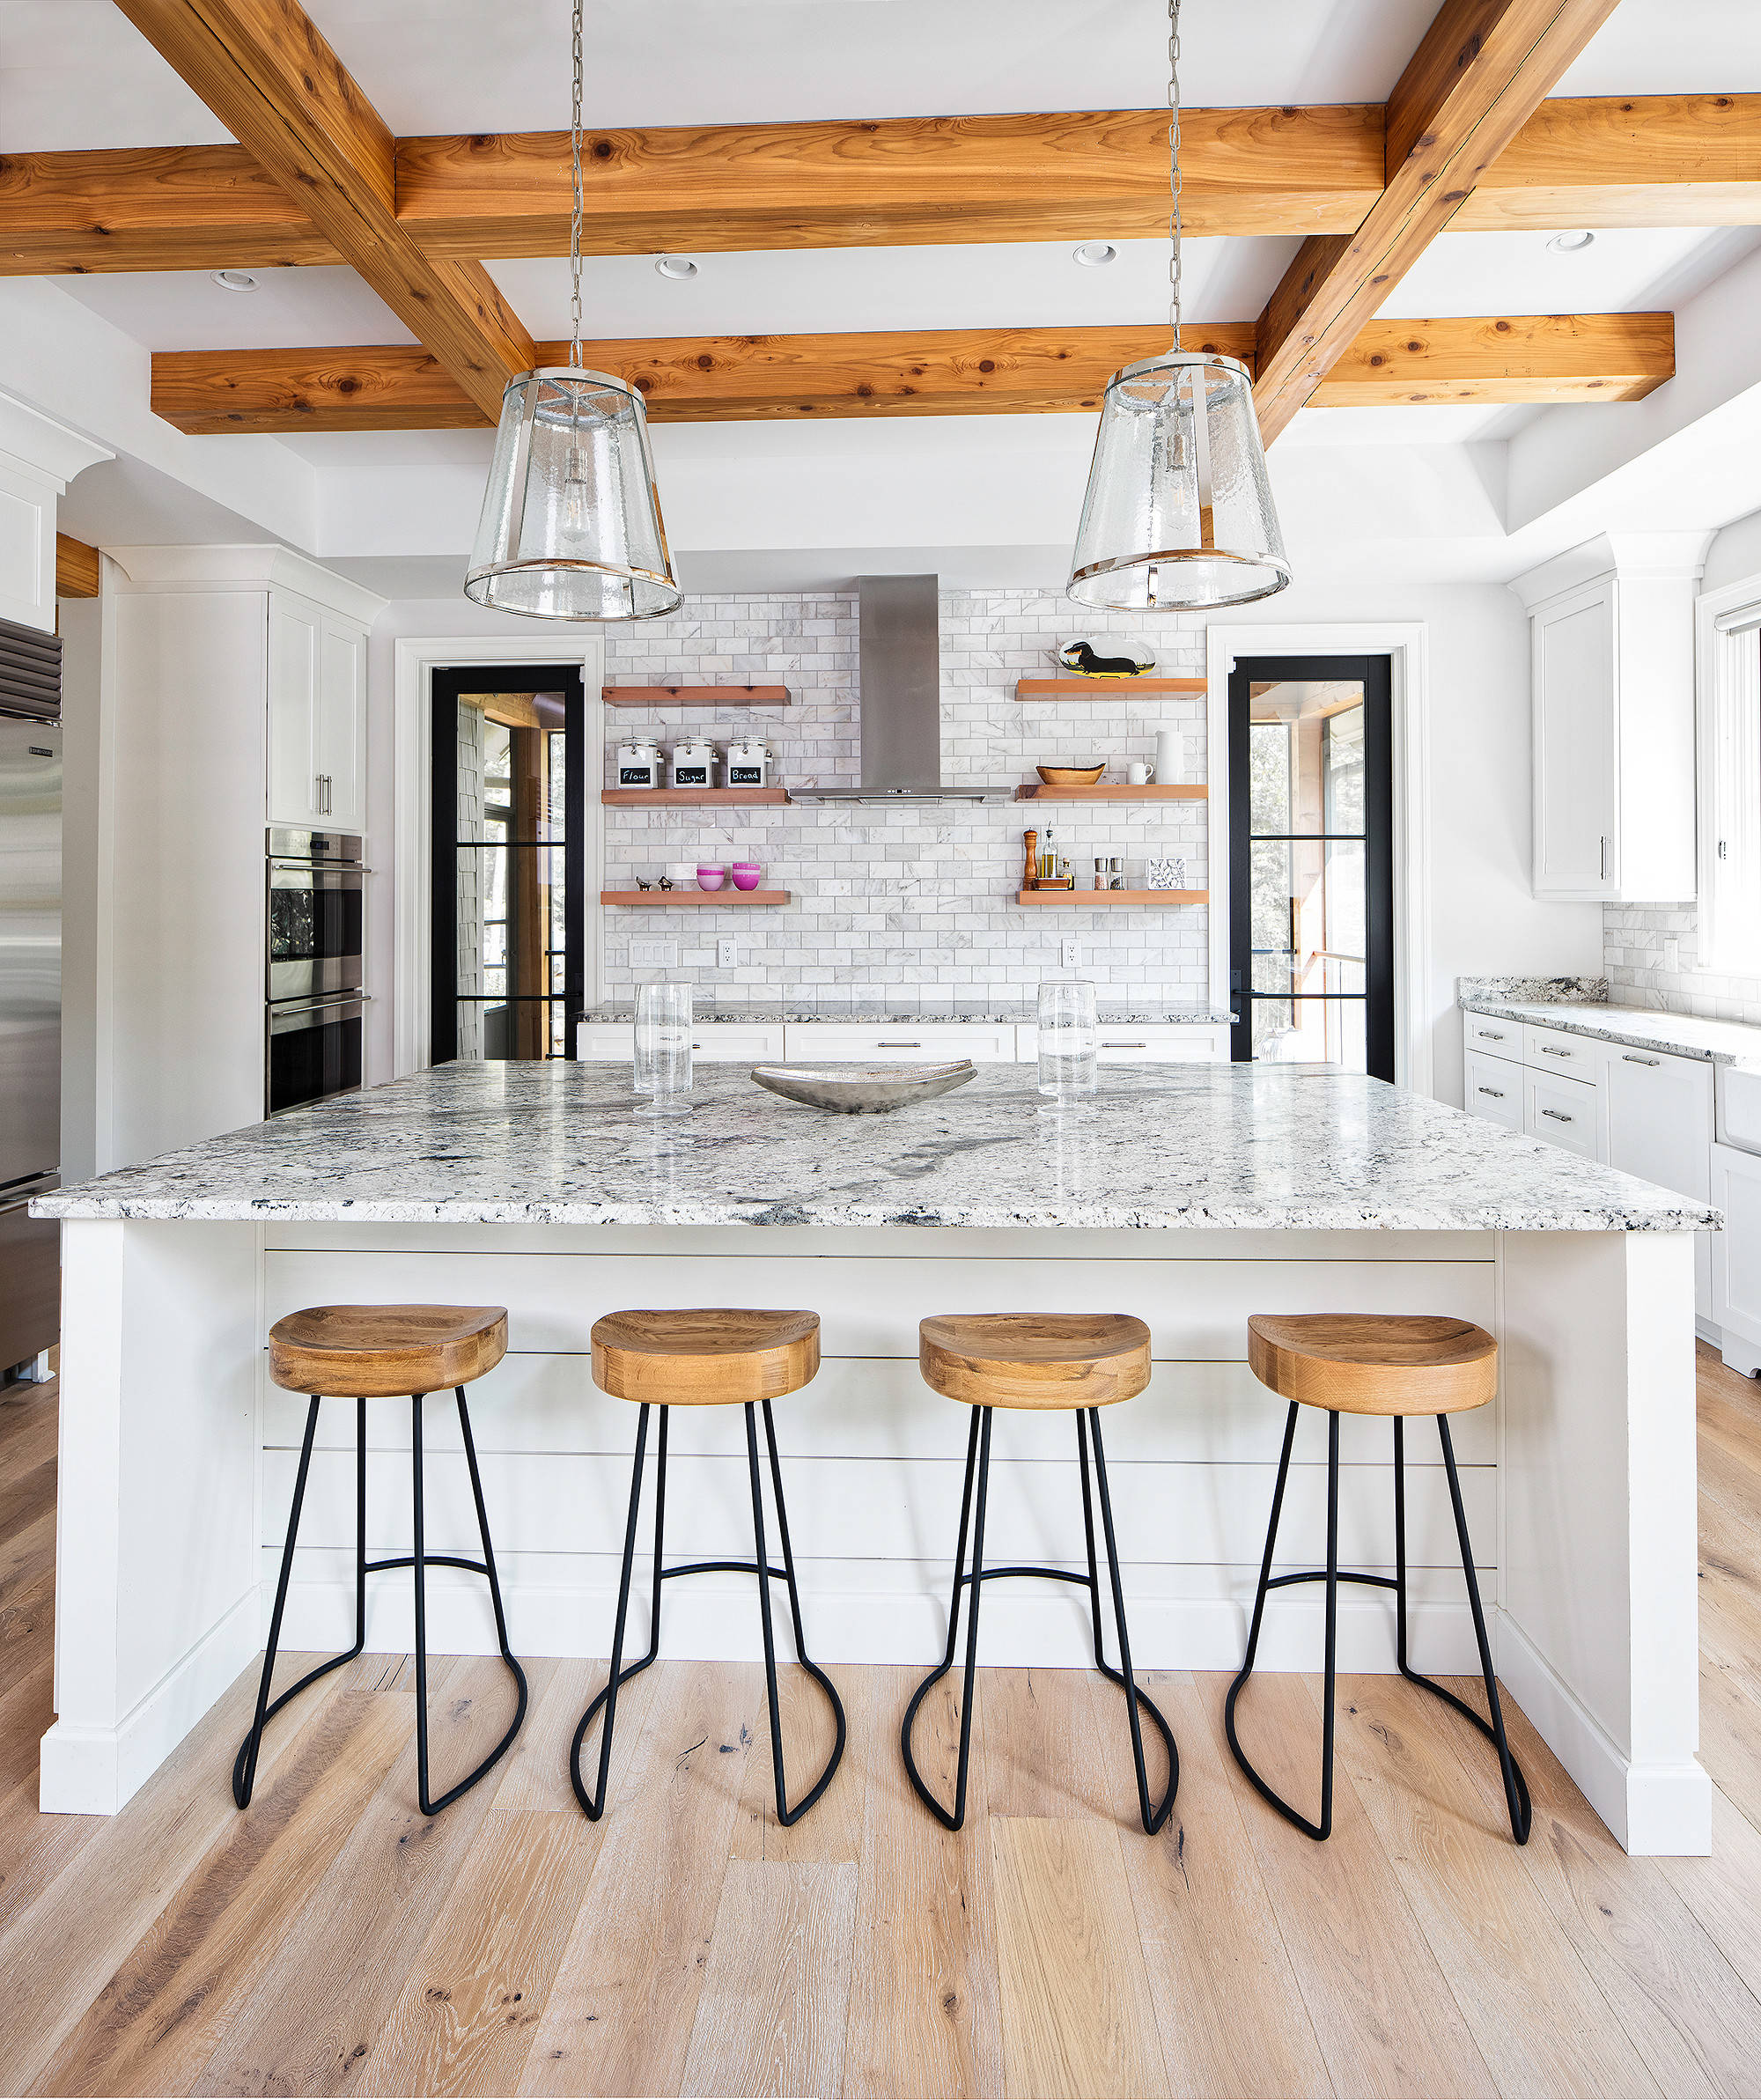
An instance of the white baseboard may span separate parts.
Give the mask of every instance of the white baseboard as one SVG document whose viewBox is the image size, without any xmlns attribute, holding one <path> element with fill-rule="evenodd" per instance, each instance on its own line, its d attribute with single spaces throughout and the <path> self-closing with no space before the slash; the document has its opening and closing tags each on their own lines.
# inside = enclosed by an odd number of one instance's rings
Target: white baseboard
<svg viewBox="0 0 1761 2100">
<path fill-rule="evenodd" d="M 1496 1651 L 1499 1677 L 1624 1848 L 1633 1855 L 1706 1856 L 1711 1851 L 1711 1781 L 1698 1762 L 1641 1765 L 1629 1759 L 1582 1705 L 1511 1617 L 1500 1615 Z"/>
<path fill-rule="evenodd" d="M 40 1809 L 46 1813 L 110 1815 L 119 1811 L 262 1650 L 261 1609 L 255 1590 L 240 1598 L 217 1625 L 114 1728 L 102 1728 L 56 1721 L 41 1739 L 40 1755 Z"/>
<path fill-rule="evenodd" d="M 946 1638 L 945 1571 L 920 1591 L 812 1589 L 803 1571 L 803 1612 L 814 1659 L 826 1663 L 929 1665 L 939 1658 Z M 1094 1659 L 1087 1596 L 1075 1587 L 1013 1581 L 987 1585 L 981 1614 L 980 1658 L 991 1666 L 1090 1667 Z M 1233 1598 L 1128 1597 L 1128 1620 L 1136 1668 L 1233 1671 L 1241 1665 L 1248 1612 Z M 761 1626 L 749 1578 L 706 1575 L 667 1585 L 664 1601 L 663 1654 L 678 1660 L 761 1661 Z M 605 1657 L 609 1653 L 615 1589 L 509 1583 L 503 1588 L 512 1646 L 520 1656 Z M 437 1654 L 495 1654 L 493 1621 L 483 1584 L 434 1574 L 427 1586 L 430 1650 Z M 1319 1587 L 1310 1595 L 1278 1594 L 1268 1606 L 1257 1666 L 1274 1671 L 1319 1671 L 1323 1658 L 1323 1603 Z M 1396 1668 L 1392 1596 L 1343 1588 L 1339 1600 L 1338 1668 L 1346 1672 L 1391 1673 Z M 348 1582 L 295 1582 L 289 1590 L 283 1632 L 285 1647 L 317 1651 L 351 1645 L 354 1603 Z M 1413 1666 L 1433 1674 L 1477 1674 L 1478 1661 L 1466 1600 L 1458 1604 L 1414 1604 L 1408 1612 Z M 405 1581 L 370 1590 L 366 1646 L 375 1652 L 407 1652 L 413 1639 L 413 1609 Z M 639 1572 L 625 1645 L 646 1647 L 647 1607 Z M 782 1585 L 772 1589 L 779 1653 L 792 1654 Z M 1103 1618 L 1109 1661 L 1117 1662 L 1109 1604 Z"/>
</svg>

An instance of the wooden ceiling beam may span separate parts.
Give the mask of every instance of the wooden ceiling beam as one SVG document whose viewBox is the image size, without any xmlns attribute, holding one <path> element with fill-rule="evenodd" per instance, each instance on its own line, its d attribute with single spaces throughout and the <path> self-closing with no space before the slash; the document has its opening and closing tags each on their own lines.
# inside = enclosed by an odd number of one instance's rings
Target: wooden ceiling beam
<svg viewBox="0 0 1761 2100">
<path fill-rule="evenodd" d="M 116 0 L 119 6 L 232 134 L 412 332 L 480 409 L 493 416 L 508 378 L 533 363 L 531 339 L 478 261 L 430 257 L 397 222 L 395 144 L 389 131 L 296 0 Z"/>
<path fill-rule="evenodd" d="M 1165 120 L 1156 112 L 594 132 L 588 143 L 587 252 L 615 253 L 1159 236 L 1165 229 Z M 267 267 L 343 262 L 342 251 L 241 146 L 210 146 L 0 156 L 0 275 Z M 1450 222 L 1455 230 L 1761 224 L 1761 94 L 1558 99 L 1542 103 Z M 1381 194 L 1385 166 L 1382 110 L 1356 107 L 1187 112 L 1183 151 L 1187 230 L 1200 234 L 1353 232 Z M 565 133 L 397 141 L 394 154 L 398 224 L 426 253 L 467 259 L 566 253 L 570 188 Z"/>
<path fill-rule="evenodd" d="M 1166 328 L 1111 327 L 760 337 L 667 338 L 584 344 L 587 365 L 622 375 L 641 388 L 654 422 L 826 419 L 876 416 L 1094 411 L 1112 371 L 1166 349 Z M 1316 398 L 1321 405 L 1634 400 L 1674 374 L 1674 317 L 1662 313 L 1375 321 L 1340 360 Z M 482 427 L 487 419 L 458 386 L 419 348 L 384 348 L 158 353 L 152 361 L 152 408 L 189 434 Z M 1184 330 L 1183 345 L 1250 358 L 1252 324 Z M 564 362 L 566 345 L 539 345 L 541 361 Z"/>
<path fill-rule="evenodd" d="M 100 588 L 99 550 L 73 537 L 58 532 L 55 543 L 56 563 L 55 594 L 57 598 L 83 599 L 99 596 Z"/>
<path fill-rule="evenodd" d="M 1446 0 L 1386 106 L 1385 188 L 1354 233 L 1308 236 L 1269 301 L 1257 324 L 1255 395 L 1263 434 L 1269 444 L 1288 425 L 1436 235 L 1448 225 L 1496 158 L 1513 144 L 1561 74 L 1612 11 L 1618 0 Z"/>
</svg>

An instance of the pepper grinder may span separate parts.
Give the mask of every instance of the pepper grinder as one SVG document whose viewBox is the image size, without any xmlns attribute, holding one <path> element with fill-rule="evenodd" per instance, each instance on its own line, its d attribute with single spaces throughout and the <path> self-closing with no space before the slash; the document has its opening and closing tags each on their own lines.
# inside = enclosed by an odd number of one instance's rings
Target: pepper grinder
<svg viewBox="0 0 1761 2100">
<path fill-rule="evenodd" d="M 1024 832 L 1025 859 L 1022 884 L 1023 888 L 1032 888 L 1038 876 L 1038 833 L 1036 829 L 1028 829 Z"/>
</svg>

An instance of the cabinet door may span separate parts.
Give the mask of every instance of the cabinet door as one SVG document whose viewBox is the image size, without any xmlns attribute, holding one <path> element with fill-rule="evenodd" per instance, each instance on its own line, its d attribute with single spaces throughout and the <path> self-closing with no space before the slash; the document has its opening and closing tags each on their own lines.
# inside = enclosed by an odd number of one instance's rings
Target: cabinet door
<svg viewBox="0 0 1761 2100">
<path fill-rule="evenodd" d="M 1015 1058 L 1015 1031 L 1013 1024 L 970 1024 L 913 1021 L 885 1025 L 826 1021 L 785 1025 L 786 1055 L 792 1059 L 841 1061 L 919 1062 L 965 1057 L 977 1063 L 1013 1063 Z"/>
<path fill-rule="evenodd" d="M 1534 803 L 1533 887 L 1536 895 L 1590 901 L 1615 894 L 1618 881 L 1617 704 L 1614 632 L 1617 588 L 1611 579 L 1536 612 L 1532 623 L 1532 702 L 1534 711 Z"/>
<path fill-rule="evenodd" d="M 1684 1196 L 1710 1201 L 1710 1149 L 1713 1137 L 1713 1074 L 1709 1062 L 1606 1044 L 1600 1095 L 1601 1155 L 1607 1163 Z M 1697 1310 L 1701 1319 L 1711 1319 L 1711 1235 L 1697 1234 Z"/>
<path fill-rule="evenodd" d="M 1464 1053 L 1485 1055 L 1520 1061 L 1523 1056 L 1524 1030 L 1522 1023 L 1469 1012 L 1464 1014 Z"/>
<path fill-rule="evenodd" d="M 1464 1062 L 1464 1105 L 1470 1113 L 1492 1119 L 1520 1131 L 1523 1126 L 1524 1074 L 1521 1066 L 1498 1057 L 1470 1053 Z"/>
<path fill-rule="evenodd" d="M 268 746 L 269 755 L 268 812 L 269 822 L 296 828 L 311 827 L 321 816 L 316 783 L 322 619 L 318 608 L 291 594 L 275 591 L 269 601 L 269 652 Z"/>
<path fill-rule="evenodd" d="M 1712 1238 L 1713 1303 L 1711 1317 L 1720 1330 L 1725 1363 L 1750 1375 L 1761 1367 L 1761 1157 L 1720 1146 L 1711 1153 L 1711 1199 L 1726 1215 L 1725 1229 Z"/>
<path fill-rule="evenodd" d="M 1557 1145 L 1592 1160 L 1597 1158 L 1597 1090 L 1587 1083 L 1566 1078 L 1553 1079 L 1542 1073 L 1524 1070 L 1524 1130 L 1527 1134 Z"/>
<path fill-rule="evenodd" d="M 360 628 L 328 614 L 322 618 L 318 701 L 313 749 L 314 792 L 321 814 L 336 829 L 361 833 L 365 830 L 366 635 Z"/>
<path fill-rule="evenodd" d="M 1225 1062 L 1228 1061 L 1228 1029 L 1203 1024 L 1131 1024 L 1102 1022 L 1099 1031 L 1098 1057 L 1102 1065 L 1146 1063 Z M 1025 1063 L 1037 1061 L 1037 1024 L 1026 1023 L 1016 1026 L 1016 1061 Z"/>
</svg>

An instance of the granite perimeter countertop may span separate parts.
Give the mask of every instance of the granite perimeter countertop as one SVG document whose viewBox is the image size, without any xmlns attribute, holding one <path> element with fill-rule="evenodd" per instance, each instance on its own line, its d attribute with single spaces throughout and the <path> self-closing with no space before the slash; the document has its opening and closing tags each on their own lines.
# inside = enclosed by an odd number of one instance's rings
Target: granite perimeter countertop
<svg viewBox="0 0 1761 2100">
<path fill-rule="evenodd" d="M 1038 1009 L 1034 1002 L 974 1002 L 939 1006 L 905 1000 L 815 1004 L 780 1002 L 726 1003 L 696 1012 L 693 1024 L 796 1025 L 826 1022 L 895 1026 L 1036 1024 Z M 1102 1002 L 1097 1008 L 1098 1021 L 1103 1026 L 1228 1025 L 1235 1019 L 1231 1010 L 1198 1006 Z M 589 1024 L 632 1022 L 634 1016 L 633 1002 L 609 1002 L 582 1012 L 577 1019 Z"/>
<path fill-rule="evenodd" d="M 1463 993 L 1461 1003 L 1465 1011 L 1554 1029 L 1628 1047 L 1706 1060 L 1720 1065 L 1749 1064 L 1761 1059 L 1761 1027 L 1656 1009 L 1627 1007 L 1594 999 L 1562 999 L 1499 996 L 1477 984 Z"/>
<path fill-rule="evenodd" d="M 730 1067 L 700 1072 L 688 1116 L 645 1119 L 623 1075 L 564 1061 L 448 1065 L 287 1114 L 33 1202 L 33 1215 L 76 1219 L 290 1219 L 328 1222 L 1131 1228 L 1702 1230 L 1722 1222 L 1707 1206 L 1382 1082 L 1321 1066 L 1202 1064 L 1102 1069 L 1100 1094 L 1071 1109 L 1042 1109 L 1031 1069 L 990 1065 L 957 1092 L 887 1115 L 850 1118 L 783 1102 Z"/>
</svg>

